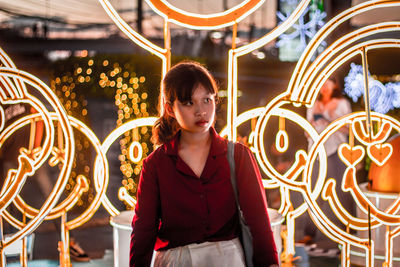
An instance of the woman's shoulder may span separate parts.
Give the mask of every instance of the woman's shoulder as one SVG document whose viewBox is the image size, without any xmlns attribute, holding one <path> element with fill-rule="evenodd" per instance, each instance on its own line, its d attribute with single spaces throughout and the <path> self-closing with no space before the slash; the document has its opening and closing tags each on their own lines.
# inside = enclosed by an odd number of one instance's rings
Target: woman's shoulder
<svg viewBox="0 0 400 267">
<path fill-rule="evenodd" d="M 159 146 L 152 151 L 144 160 L 144 163 L 149 164 L 151 164 L 163 159 L 167 154 L 166 153 L 166 148 L 164 143 L 163 145 Z"/>
<path fill-rule="evenodd" d="M 342 98 L 337 98 L 337 105 L 345 108 L 351 107 L 351 104 L 349 100 L 345 97 L 340 97 Z"/>
<path fill-rule="evenodd" d="M 345 96 L 342 96 L 338 97 L 333 99 L 335 99 L 339 102 L 340 102 L 344 103 L 349 102 L 348 98 L 345 97 Z"/>
<path fill-rule="evenodd" d="M 246 145 L 240 142 L 234 142 L 235 146 L 235 155 L 240 156 L 244 154 L 248 154 L 252 152 L 251 151 L 250 148 Z"/>
</svg>

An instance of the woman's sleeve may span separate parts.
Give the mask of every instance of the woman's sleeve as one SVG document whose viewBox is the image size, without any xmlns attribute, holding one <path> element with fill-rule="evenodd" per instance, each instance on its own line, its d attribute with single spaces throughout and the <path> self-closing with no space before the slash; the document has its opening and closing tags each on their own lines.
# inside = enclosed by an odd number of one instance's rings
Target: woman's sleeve
<svg viewBox="0 0 400 267">
<path fill-rule="evenodd" d="M 137 196 L 137 203 L 135 207 L 135 214 L 132 223 L 132 229 L 130 248 L 130 267 L 137 266 L 150 266 L 159 224 L 159 193 L 155 168 L 154 164 L 152 164 L 146 160 L 143 163 L 143 165 L 139 181 Z"/>
<path fill-rule="evenodd" d="M 252 234 L 253 240 L 254 255 L 253 260 L 255 266 L 262 266 L 279 265 L 278 255 L 268 214 L 267 205 L 264 188 L 262 184 L 260 171 L 253 155 L 249 149 L 245 146 L 240 144 L 236 144 L 235 149 L 236 176 L 237 180 L 238 188 L 239 201 L 247 223 L 249 226 Z"/>
<path fill-rule="evenodd" d="M 306 111 L 306 117 L 307 121 L 312 122 L 313 120 L 314 111 L 314 107 L 310 107 L 312 108 L 308 108 Z"/>
</svg>

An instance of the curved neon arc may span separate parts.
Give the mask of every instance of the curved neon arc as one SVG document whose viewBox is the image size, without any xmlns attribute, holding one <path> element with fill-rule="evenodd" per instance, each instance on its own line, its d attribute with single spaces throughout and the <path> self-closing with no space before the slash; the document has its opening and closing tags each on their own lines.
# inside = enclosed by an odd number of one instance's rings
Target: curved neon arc
<svg viewBox="0 0 400 267">
<path fill-rule="evenodd" d="M 104 154 L 107 154 L 107 152 L 110 147 L 117 138 L 124 133 L 134 128 L 146 126 L 153 126 L 155 122 L 158 118 L 156 117 L 148 117 L 146 118 L 141 118 L 132 120 L 121 125 L 110 133 L 102 143 L 101 148 Z M 110 214 L 112 217 L 119 214 L 118 208 L 117 210 L 114 205 L 113 206 L 105 194 L 101 201 L 104 207 Z M 94 182 L 96 190 L 102 186 L 103 181 L 98 179 L 94 179 Z M 109 179 L 109 173 L 107 172 L 101 175 L 105 175 L 105 180 L 108 181 Z M 98 164 L 99 160 L 96 160 L 96 165 Z"/>
<path fill-rule="evenodd" d="M 217 29 L 233 25 L 234 23 L 238 23 L 250 14 L 265 2 L 265 0 L 246 0 L 235 6 L 225 11 L 212 14 L 200 14 L 188 12 L 175 7 L 166 1 L 164 0 L 145 0 L 148 5 L 158 14 L 165 19 L 186 27 L 194 29 Z"/>
<path fill-rule="evenodd" d="M 298 95 L 301 91 L 300 92 L 299 85 L 300 79 L 312 58 L 315 52 L 323 40 L 326 39 L 329 34 L 341 24 L 352 17 L 367 11 L 374 9 L 395 6 L 400 6 L 400 1 L 376 0 L 361 3 L 360 4 L 346 10 L 336 16 L 325 24 L 316 34 L 312 39 L 301 56 L 294 70 L 288 86 L 287 93 L 291 95 L 291 99 L 298 99 Z"/>
</svg>

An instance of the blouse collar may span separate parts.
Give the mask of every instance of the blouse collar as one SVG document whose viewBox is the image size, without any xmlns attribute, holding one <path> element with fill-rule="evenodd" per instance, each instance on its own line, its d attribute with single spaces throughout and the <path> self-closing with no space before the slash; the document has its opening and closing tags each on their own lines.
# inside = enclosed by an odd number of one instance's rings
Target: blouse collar
<svg viewBox="0 0 400 267">
<path fill-rule="evenodd" d="M 209 152 L 211 156 L 216 156 L 222 154 L 226 154 L 227 148 L 227 141 L 218 134 L 213 127 L 210 127 L 211 143 L 210 152 Z M 166 153 L 169 155 L 172 155 L 177 156 L 178 154 L 179 139 L 180 135 L 180 131 L 178 131 L 174 138 L 164 145 Z"/>
</svg>

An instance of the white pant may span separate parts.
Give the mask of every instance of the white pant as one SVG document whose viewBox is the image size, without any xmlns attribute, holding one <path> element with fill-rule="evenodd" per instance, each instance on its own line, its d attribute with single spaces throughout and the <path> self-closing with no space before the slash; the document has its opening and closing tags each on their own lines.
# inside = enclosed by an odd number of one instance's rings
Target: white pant
<svg viewBox="0 0 400 267">
<path fill-rule="evenodd" d="M 206 242 L 198 244 L 192 244 L 163 251 L 157 251 L 155 256 L 154 267 L 245 267 L 245 264 L 243 250 L 240 242 L 238 238 L 236 238 L 231 240 L 214 242 Z"/>
</svg>

